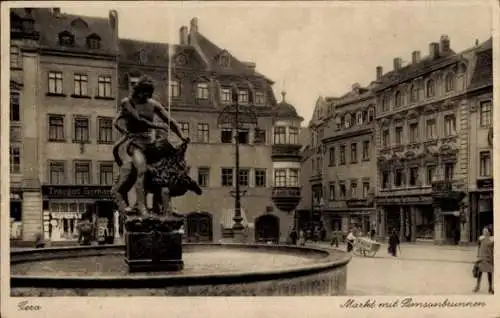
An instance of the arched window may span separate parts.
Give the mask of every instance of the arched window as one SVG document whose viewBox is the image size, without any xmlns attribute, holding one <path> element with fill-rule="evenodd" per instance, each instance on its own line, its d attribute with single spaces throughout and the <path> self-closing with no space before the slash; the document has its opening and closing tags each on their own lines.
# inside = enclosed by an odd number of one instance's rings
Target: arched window
<svg viewBox="0 0 500 318">
<path fill-rule="evenodd" d="M 64 31 L 59 34 L 59 41 L 60 45 L 65 46 L 70 46 L 74 45 L 74 38 L 73 34 L 67 31 Z"/>
<path fill-rule="evenodd" d="M 454 90 L 455 88 L 455 77 L 453 73 L 448 73 L 445 78 L 445 88 L 446 92 L 450 92 Z"/>
<path fill-rule="evenodd" d="M 357 125 L 362 126 L 363 124 L 363 113 L 360 111 L 356 113 L 356 123 Z"/>
<path fill-rule="evenodd" d="M 372 122 L 374 119 L 375 115 L 375 111 L 374 107 L 370 107 L 368 111 L 368 122 Z"/>
<path fill-rule="evenodd" d="M 344 127 L 346 128 L 350 128 L 352 125 L 352 117 L 350 113 L 347 113 L 345 116 L 345 123 Z"/>
<path fill-rule="evenodd" d="M 395 94 L 395 107 L 399 107 L 402 106 L 403 102 L 403 99 L 401 91 L 397 91 Z"/>
<path fill-rule="evenodd" d="M 411 102 L 417 102 L 418 100 L 418 90 L 415 84 L 412 84 L 410 88 L 410 98 Z"/>
<path fill-rule="evenodd" d="M 435 95 L 435 81 L 433 79 L 429 79 L 426 84 L 426 96 L 429 97 L 434 97 Z"/>
<path fill-rule="evenodd" d="M 336 116 L 335 121 L 336 125 L 336 129 L 341 129 L 342 127 L 342 117 L 340 116 Z"/>
<path fill-rule="evenodd" d="M 382 110 L 383 112 L 388 111 L 389 111 L 390 107 L 390 101 L 389 96 L 385 95 L 382 98 Z"/>
</svg>

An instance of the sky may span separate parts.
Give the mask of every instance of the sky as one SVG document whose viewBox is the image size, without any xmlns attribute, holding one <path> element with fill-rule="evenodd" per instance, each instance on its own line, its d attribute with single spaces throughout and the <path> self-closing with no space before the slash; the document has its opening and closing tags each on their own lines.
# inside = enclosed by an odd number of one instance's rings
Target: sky
<svg viewBox="0 0 500 318">
<path fill-rule="evenodd" d="M 367 85 L 374 80 L 377 66 L 382 65 L 384 72 L 392 70 L 394 57 L 401 57 L 405 63 L 411 61 L 411 51 L 420 50 L 423 57 L 429 52 L 429 42 L 438 42 L 441 35 L 446 34 L 450 39 L 452 48 L 457 52 L 473 47 L 477 38 L 481 42 L 491 37 L 491 8 L 484 2 L 467 3 L 414 1 L 401 3 L 396 2 L 320 3 L 303 2 L 298 4 L 290 2 L 272 3 L 266 2 L 227 3 L 189 1 L 185 2 L 161 3 L 132 2 L 110 3 L 91 2 L 82 6 L 61 6 L 61 11 L 76 14 L 107 17 L 110 9 L 118 10 L 120 37 L 159 42 L 178 43 L 178 30 L 183 25 L 188 26 L 192 17 L 197 17 L 200 32 L 220 47 L 226 49 L 239 60 L 255 62 L 258 71 L 274 81 L 274 91 L 279 101 L 283 90 L 287 92 L 285 100 L 295 106 L 299 114 L 305 119 L 302 125 L 307 125 L 312 115 L 318 96 L 339 96 L 348 92 L 354 83 Z"/>
</svg>

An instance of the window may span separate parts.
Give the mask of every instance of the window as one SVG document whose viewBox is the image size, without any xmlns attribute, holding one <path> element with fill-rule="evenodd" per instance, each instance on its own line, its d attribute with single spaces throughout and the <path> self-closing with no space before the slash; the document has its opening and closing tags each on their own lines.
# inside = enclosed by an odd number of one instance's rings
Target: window
<svg viewBox="0 0 500 318">
<path fill-rule="evenodd" d="M 75 118 L 74 121 L 74 142 L 88 142 L 89 140 L 89 119 L 87 118 Z"/>
<path fill-rule="evenodd" d="M 88 77 L 87 75 L 79 74 L 74 74 L 74 95 L 79 96 L 88 96 Z"/>
<path fill-rule="evenodd" d="M 67 46 L 72 46 L 74 43 L 74 36 L 70 33 L 66 31 L 59 34 L 59 41 L 60 45 Z"/>
<path fill-rule="evenodd" d="M 238 93 L 238 102 L 242 104 L 247 104 L 249 101 L 249 94 L 248 90 L 239 90 Z"/>
<path fill-rule="evenodd" d="M 450 92 L 454 90 L 455 86 L 455 78 L 453 74 L 452 73 L 448 73 L 445 78 L 445 90 L 446 92 Z"/>
<path fill-rule="evenodd" d="M 418 100 L 418 90 L 416 86 L 417 85 L 412 85 L 410 89 L 410 98 L 411 102 L 417 102 Z"/>
<path fill-rule="evenodd" d="M 432 165 L 430 165 L 426 167 L 426 183 L 427 185 L 431 185 L 434 177 L 436 166 Z"/>
<path fill-rule="evenodd" d="M 456 127 L 455 116 L 453 115 L 447 115 L 444 117 L 445 131 L 445 136 L 451 136 L 456 134 Z"/>
<path fill-rule="evenodd" d="M 365 200 L 368 196 L 368 194 L 370 190 L 370 183 L 368 182 L 363 182 L 362 195 L 362 196 Z"/>
<path fill-rule="evenodd" d="M 454 176 L 454 163 L 445 163 L 444 166 L 444 178 L 446 181 L 450 181 L 453 180 Z"/>
<path fill-rule="evenodd" d="M 221 142 L 224 143 L 232 143 L 233 140 L 232 139 L 233 134 L 232 129 L 228 128 L 223 128 L 221 131 Z"/>
<path fill-rule="evenodd" d="M 10 67 L 13 68 L 19 68 L 21 65 L 21 60 L 20 51 L 19 47 L 15 46 L 10 46 Z"/>
<path fill-rule="evenodd" d="M 390 174 L 389 171 L 383 171 L 381 177 L 381 185 L 382 189 L 388 189 L 389 187 Z"/>
<path fill-rule="evenodd" d="M 351 115 L 351 113 L 350 115 L 349 113 L 345 115 L 345 119 L 344 126 L 345 128 L 349 128 L 351 127 L 353 123 L 352 124 L 353 119 Z"/>
<path fill-rule="evenodd" d="M 418 123 L 411 123 L 409 129 L 410 127 L 410 137 L 409 139 L 410 143 L 414 143 L 418 142 Z"/>
<path fill-rule="evenodd" d="M 492 113 L 492 103 L 491 101 L 487 101 L 485 102 L 481 102 L 480 107 L 480 125 L 484 127 L 486 127 L 491 126 L 493 122 Z"/>
<path fill-rule="evenodd" d="M 255 186 L 258 187 L 266 187 L 266 170 L 264 169 L 255 169 Z"/>
<path fill-rule="evenodd" d="M 179 122 L 180 129 L 181 131 L 184 135 L 185 136 L 189 136 L 190 132 L 190 130 L 189 123 L 185 122 Z"/>
<path fill-rule="evenodd" d="M 113 162 L 104 162 L 99 164 L 99 184 L 104 185 L 113 185 L 114 181 L 113 164 Z"/>
<path fill-rule="evenodd" d="M 219 56 L 219 65 L 223 67 L 228 67 L 230 63 L 230 61 L 229 56 L 224 54 L 224 55 Z"/>
<path fill-rule="evenodd" d="M 265 97 L 264 93 L 260 92 L 256 92 L 255 95 L 255 103 L 258 105 L 264 105 L 265 103 Z"/>
<path fill-rule="evenodd" d="M 10 121 L 12 121 L 16 122 L 20 121 L 20 94 L 17 92 L 11 92 L 10 95 Z"/>
<path fill-rule="evenodd" d="M 76 162 L 74 171 L 75 175 L 75 181 L 74 179 L 75 184 L 82 185 L 89 184 L 91 183 L 90 162 Z"/>
<path fill-rule="evenodd" d="M 222 186 L 227 186 L 225 187 L 232 186 L 233 186 L 233 169 L 231 168 L 222 168 L 221 171 L 221 182 Z"/>
<path fill-rule="evenodd" d="M 287 186 L 286 177 L 286 169 L 275 169 L 274 174 L 274 182 L 276 187 L 285 187 Z"/>
<path fill-rule="evenodd" d="M 112 97 L 112 85 L 111 76 L 104 76 L 104 75 L 98 77 L 98 97 Z"/>
<path fill-rule="evenodd" d="M 254 144 L 265 144 L 266 142 L 266 131 L 262 129 L 256 128 L 255 127 L 254 134 Z"/>
<path fill-rule="evenodd" d="M 197 127 L 198 135 L 198 142 L 203 143 L 209 143 L 209 125 L 206 123 L 198 123 Z"/>
<path fill-rule="evenodd" d="M 390 135 L 389 136 L 389 131 L 388 129 L 384 129 L 382 133 L 382 146 L 385 147 L 389 147 L 390 143 L 389 139 Z"/>
<path fill-rule="evenodd" d="M 298 135 L 299 135 L 299 131 L 297 127 L 289 127 L 289 143 L 293 145 L 295 145 L 299 144 Z"/>
<path fill-rule="evenodd" d="M 48 77 L 48 86 L 49 91 L 48 92 L 52 94 L 62 94 L 63 92 L 63 77 L 62 72 L 49 72 Z"/>
<path fill-rule="evenodd" d="M 353 163 L 357 162 L 357 145 L 356 143 L 352 143 L 351 146 L 351 163 Z"/>
<path fill-rule="evenodd" d="M 435 83 L 433 79 L 429 79 L 426 84 L 426 96 L 429 97 L 434 97 L 435 95 Z"/>
<path fill-rule="evenodd" d="M 238 140 L 240 144 L 249 144 L 249 130 L 247 129 L 240 128 L 238 132 Z"/>
<path fill-rule="evenodd" d="M 400 126 L 395 128 L 395 144 L 399 146 L 400 145 L 403 143 L 403 127 Z"/>
<path fill-rule="evenodd" d="M 65 140 L 64 133 L 64 117 L 55 115 L 53 116 L 49 116 L 49 141 L 63 141 Z"/>
<path fill-rule="evenodd" d="M 330 201 L 334 201 L 336 197 L 335 194 L 335 189 L 336 191 L 335 184 L 336 183 L 330 183 L 329 186 L 329 199 Z"/>
<path fill-rule="evenodd" d="M 417 167 L 410 167 L 409 170 L 409 185 L 412 186 L 417 186 L 419 181 L 419 168 Z"/>
<path fill-rule="evenodd" d="M 206 83 L 199 83 L 197 84 L 196 95 L 197 99 L 201 99 L 205 100 L 209 98 L 209 91 L 208 84 Z"/>
<path fill-rule="evenodd" d="M 49 165 L 49 183 L 53 185 L 57 185 L 64 184 L 65 182 L 65 163 L 63 162 L 50 162 Z"/>
<path fill-rule="evenodd" d="M 335 166 L 336 162 L 335 153 L 335 147 L 330 147 L 329 150 L 329 166 Z"/>
<path fill-rule="evenodd" d="M 350 186 L 350 197 L 352 198 L 356 198 L 357 196 L 357 182 L 353 181 L 351 181 Z"/>
<path fill-rule="evenodd" d="M 364 140 L 366 141 L 363 141 L 362 155 L 362 159 L 365 161 L 371 160 L 370 159 L 370 141 L 368 140 Z"/>
<path fill-rule="evenodd" d="M 491 155 L 489 151 L 485 151 L 480 153 L 480 176 L 483 177 L 488 177 L 492 176 L 492 166 Z"/>
<path fill-rule="evenodd" d="M 382 111 L 384 112 L 389 111 L 390 107 L 390 105 L 389 96 L 386 95 L 382 97 Z"/>
<path fill-rule="evenodd" d="M 365 119 L 363 117 L 363 112 L 357 112 L 356 115 L 356 123 L 358 126 L 362 126 Z"/>
<path fill-rule="evenodd" d="M 372 106 L 370 109 L 369 107 L 368 114 L 368 122 L 372 122 L 374 120 L 375 116 L 375 110 Z"/>
<path fill-rule="evenodd" d="M 209 167 L 199 167 L 198 170 L 198 183 L 200 187 L 208 187 L 209 185 L 209 175 L 210 171 Z"/>
<path fill-rule="evenodd" d="M 170 85 L 170 96 L 175 98 L 180 96 L 180 85 L 179 81 L 175 80 L 171 80 Z"/>
<path fill-rule="evenodd" d="M 288 186 L 295 187 L 297 187 L 299 184 L 299 169 L 292 168 L 294 169 L 289 169 L 289 179 Z"/>
<path fill-rule="evenodd" d="M 346 186 L 344 182 L 340 182 L 339 185 L 339 192 L 340 192 L 339 194 L 341 199 L 345 199 L 347 195 L 347 193 Z"/>
<path fill-rule="evenodd" d="M 401 187 L 403 186 L 405 182 L 404 177 L 404 170 L 401 168 L 396 168 L 395 171 L 394 179 L 394 183 L 396 187 Z"/>
<path fill-rule="evenodd" d="M 108 144 L 113 142 L 113 131 L 112 122 L 113 122 L 112 118 L 108 118 L 102 117 L 98 119 L 98 142 Z"/>
<path fill-rule="evenodd" d="M 345 147 L 346 149 L 345 145 L 341 145 L 339 150 L 340 160 L 340 165 L 345 165 L 346 163 L 346 155 L 345 150 L 346 152 Z"/>
<path fill-rule="evenodd" d="M 399 91 L 398 90 L 395 94 L 395 107 L 399 107 L 402 106 L 403 102 L 402 93 Z"/>
<path fill-rule="evenodd" d="M 276 126 L 278 127 L 274 127 L 274 144 L 286 144 L 286 127 Z"/>
<path fill-rule="evenodd" d="M 231 101 L 231 89 L 229 88 L 222 88 L 221 91 L 221 102 L 226 103 L 230 103 Z"/>
<path fill-rule="evenodd" d="M 87 47 L 91 49 L 100 49 L 100 44 L 101 40 L 100 37 L 94 34 L 90 36 L 88 36 L 86 41 L 87 43 Z"/>
<path fill-rule="evenodd" d="M 437 137 L 436 124 L 436 120 L 434 119 L 428 119 L 426 122 L 426 138 L 429 139 L 433 139 Z"/>
<path fill-rule="evenodd" d="M 11 145 L 9 149 L 10 167 L 10 173 L 17 174 L 17 173 L 21 173 L 21 161 L 20 146 L 15 145 Z"/>
</svg>

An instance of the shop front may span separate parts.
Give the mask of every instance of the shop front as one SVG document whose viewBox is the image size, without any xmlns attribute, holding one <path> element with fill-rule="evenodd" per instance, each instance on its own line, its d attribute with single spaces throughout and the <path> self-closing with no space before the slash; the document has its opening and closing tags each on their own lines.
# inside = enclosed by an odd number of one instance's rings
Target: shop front
<svg viewBox="0 0 500 318">
<path fill-rule="evenodd" d="M 22 191 L 18 189 L 11 189 L 10 196 L 10 219 L 9 217 L 10 225 L 10 238 L 15 240 L 22 239 Z"/>
<path fill-rule="evenodd" d="M 87 219 L 91 221 L 93 226 L 93 235 L 96 240 L 102 242 L 108 241 L 113 238 L 116 226 L 115 217 L 115 210 L 116 210 L 111 191 L 111 186 L 91 185 L 45 185 L 42 186 L 43 204 L 43 226 L 45 238 L 53 242 L 63 241 L 68 242 L 73 241 L 77 241 L 79 237 L 78 223 L 83 219 Z"/>
<path fill-rule="evenodd" d="M 470 241 L 475 242 L 482 234 L 482 229 L 487 226 L 491 226 L 494 224 L 493 215 L 493 179 L 481 179 L 477 181 L 477 191 L 470 193 L 470 197 L 471 225 L 471 230 Z"/>
</svg>

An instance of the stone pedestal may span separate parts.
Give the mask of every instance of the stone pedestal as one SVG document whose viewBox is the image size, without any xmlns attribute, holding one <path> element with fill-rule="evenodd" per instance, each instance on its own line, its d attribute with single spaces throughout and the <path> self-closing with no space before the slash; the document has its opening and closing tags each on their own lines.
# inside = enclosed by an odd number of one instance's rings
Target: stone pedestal
<svg viewBox="0 0 500 318">
<path fill-rule="evenodd" d="M 183 269 L 182 251 L 182 234 L 178 231 L 184 221 L 176 221 L 157 219 L 150 219 L 148 220 L 134 220 L 126 222 L 125 247 L 126 245 L 125 260 L 130 272 L 174 271 L 178 271 Z"/>
</svg>

